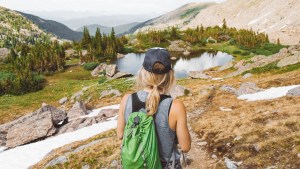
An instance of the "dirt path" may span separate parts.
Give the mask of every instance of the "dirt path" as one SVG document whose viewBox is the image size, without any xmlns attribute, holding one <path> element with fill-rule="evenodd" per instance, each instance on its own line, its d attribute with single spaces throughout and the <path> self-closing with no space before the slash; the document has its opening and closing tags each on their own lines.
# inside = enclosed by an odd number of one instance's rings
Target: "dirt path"
<svg viewBox="0 0 300 169">
<path fill-rule="evenodd" d="M 199 138 L 198 138 L 196 134 L 192 129 L 189 123 L 188 125 L 189 129 L 192 139 L 192 147 L 189 153 L 186 154 L 188 166 L 184 168 L 191 169 L 211 169 L 215 168 L 214 164 L 215 162 L 214 160 L 210 158 L 209 154 L 206 152 L 205 147 L 206 146 L 200 145 L 198 144 L 202 142 Z M 204 110 L 198 109 L 200 110 L 194 111 L 188 114 L 188 121 L 191 122 L 191 120 L 199 116 L 203 111 Z"/>
</svg>

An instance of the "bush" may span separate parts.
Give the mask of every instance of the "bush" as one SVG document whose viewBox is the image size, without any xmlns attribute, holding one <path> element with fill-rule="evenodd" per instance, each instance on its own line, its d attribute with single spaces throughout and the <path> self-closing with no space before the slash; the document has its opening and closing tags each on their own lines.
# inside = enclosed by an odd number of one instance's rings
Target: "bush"
<svg viewBox="0 0 300 169">
<path fill-rule="evenodd" d="M 94 62 L 88 62 L 90 63 L 85 63 L 84 65 L 84 69 L 88 70 L 92 70 L 96 68 L 99 64 L 100 63 Z"/>
<path fill-rule="evenodd" d="M 240 54 L 244 56 L 250 55 L 250 52 L 246 51 Z"/>
<path fill-rule="evenodd" d="M 98 83 L 100 84 L 104 83 L 107 79 L 105 76 L 101 76 L 99 79 Z"/>
<path fill-rule="evenodd" d="M 236 50 L 231 53 L 235 54 L 241 54 L 241 51 L 237 50 Z"/>
</svg>

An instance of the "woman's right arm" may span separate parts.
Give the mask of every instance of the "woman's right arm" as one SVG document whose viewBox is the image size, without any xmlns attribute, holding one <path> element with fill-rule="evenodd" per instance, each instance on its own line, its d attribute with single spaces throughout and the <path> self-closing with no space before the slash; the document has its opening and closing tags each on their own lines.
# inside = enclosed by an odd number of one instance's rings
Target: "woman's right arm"
<svg viewBox="0 0 300 169">
<path fill-rule="evenodd" d="M 125 120 L 124 115 L 125 107 L 129 94 L 125 95 L 122 99 L 122 100 L 120 104 L 118 115 L 117 130 L 117 137 L 121 139 L 123 138 L 124 131 L 125 125 Z"/>
</svg>

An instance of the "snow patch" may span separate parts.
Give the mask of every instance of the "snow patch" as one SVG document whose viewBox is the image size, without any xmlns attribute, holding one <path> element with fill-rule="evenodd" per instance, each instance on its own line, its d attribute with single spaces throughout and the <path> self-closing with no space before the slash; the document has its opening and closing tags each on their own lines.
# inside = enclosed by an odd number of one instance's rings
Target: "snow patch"
<svg viewBox="0 0 300 169">
<path fill-rule="evenodd" d="M 270 14 L 272 12 L 269 12 L 259 18 L 257 19 L 255 19 L 249 22 L 248 25 L 251 25 L 259 21 Z"/>
<path fill-rule="evenodd" d="M 7 147 L 1 146 L 0 149 L 0 153 L 1 153 L 7 149 Z"/>
<path fill-rule="evenodd" d="M 252 94 L 248 94 L 239 96 L 238 99 L 250 101 L 264 100 L 268 100 L 277 98 L 281 97 L 286 96 L 287 92 L 290 90 L 300 86 L 300 85 L 290 85 L 292 86 L 275 87 L 273 87 L 269 89 L 259 92 Z"/>
<path fill-rule="evenodd" d="M 28 168 L 43 159 L 44 156 L 52 150 L 70 143 L 77 141 L 86 139 L 98 134 L 106 131 L 110 129 L 116 128 L 117 124 L 117 120 L 111 120 L 113 121 L 108 121 L 101 123 L 96 124 L 77 130 L 73 132 L 66 133 L 53 137 L 49 138 L 45 140 L 25 145 L 14 148 L 0 153 L 0 168 L 7 169 L 24 169 Z"/>
<path fill-rule="evenodd" d="M 115 105 L 114 105 L 103 107 L 96 109 L 92 110 L 88 115 L 81 116 L 80 118 L 92 117 L 96 116 L 104 109 L 119 109 L 120 104 L 119 106 L 119 104 Z"/>
</svg>

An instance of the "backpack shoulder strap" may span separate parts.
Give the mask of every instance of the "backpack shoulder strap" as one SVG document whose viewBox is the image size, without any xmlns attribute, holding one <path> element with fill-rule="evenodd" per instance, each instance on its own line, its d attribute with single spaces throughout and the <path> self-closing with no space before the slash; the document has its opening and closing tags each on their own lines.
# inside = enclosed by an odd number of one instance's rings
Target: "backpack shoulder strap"
<svg viewBox="0 0 300 169">
<path fill-rule="evenodd" d="M 131 97 L 132 97 L 132 112 L 136 112 L 143 108 L 145 108 L 145 102 L 142 102 L 138 97 L 137 93 L 133 93 Z"/>
</svg>

